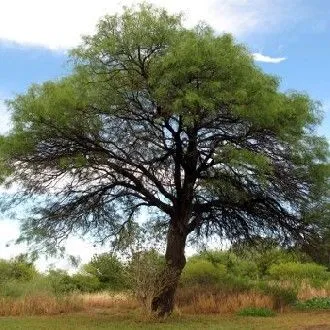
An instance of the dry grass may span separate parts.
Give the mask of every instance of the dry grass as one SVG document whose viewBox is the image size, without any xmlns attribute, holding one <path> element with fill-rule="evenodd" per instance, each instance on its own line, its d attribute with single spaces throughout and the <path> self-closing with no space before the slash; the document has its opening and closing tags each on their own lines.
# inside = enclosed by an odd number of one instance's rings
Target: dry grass
<svg viewBox="0 0 330 330">
<path fill-rule="evenodd" d="M 179 312 L 190 314 L 221 314 L 234 313 L 246 307 L 260 307 L 272 309 L 281 312 L 287 311 L 288 309 L 287 303 L 275 297 L 253 290 L 241 292 L 227 291 L 218 290 L 213 287 L 192 287 L 190 288 L 179 288 L 177 296 L 177 308 Z M 328 285 L 321 288 L 316 288 L 312 286 L 307 282 L 303 282 L 300 286 L 298 292 L 298 300 L 306 300 L 315 297 L 330 297 L 330 286 Z M 292 283 L 282 283 L 283 287 L 292 287 Z"/>
<path fill-rule="evenodd" d="M 139 304 L 132 294 L 127 293 L 123 292 L 121 293 L 117 293 L 99 292 L 101 293 L 85 294 L 81 294 L 77 296 L 81 300 L 83 305 L 85 309 L 96 308 L 110 308 L 125 309 L 125 310 L 138 308 Z"/>
<path fill-rule="evenodd" d="M 305 300 L 310 299 L 316 297 L 330 297 L 330 286 L 328 285 L 327 285 L 324 287 L 320 288 L 316 288 L 312 286 L 307 282 L 303 282 L 300 287 L 298 293 L 298 299 L 301 300 Z"/>
<path fill-rule="evenodd" d="M 125 293 L 112 294 L 108 293 L 97 293 L 95 294 L 76 294 L 60 297 L 53 296 L 48 294 L 40 295 L 33 295 L 20 298 L 0 298 L 0 316 L 12 316 L 35 315 L 54 315 L 64 313 L 68 313 L 81 311 L 85 311 L 93 309 L 108 309 L 127 310 L 136 308 L 138 305 L 137 301 L 130 295 Z"/>
<path fill-rule="evenodd" d="M 75 312 L 83 310 L 83 305 L 81 299 L 75 296 L 70 296 L 58 298 L 53 296 L 47 295 L 34 295 L 20 298 L 0 298 L 0 316 L 12 316 L 35 315 L 53 315 L 62 313 L 66 313 Z"/>
<path fill-rule="evenodd" d="M 216 313 L 222 314 L 233 313 L 243 308 L 250 307 L 261 307 L 274 309 L 275 305 L 275 300 L 271 297 L 254 291 L 250 291 L 239 293 L 227 292 L 216 292 L 206 289 L 202 291 L 193 288 L 189 289 L 179 290 L 177 297 L 177 307 L 179 311 L 189 314 L 209 314 Z"/>
<path fill-rule="evenodd" d="M 139 303 L 132 294 L 124 292 L 118 293 L 100 292 L 102 293 L 84 294 L 74 294 L 62 297 L 58 297 L 47 294 L 32 295 L 20 298 L 0 298 L 0 316 L 46 315 L 52 315 L 82 311 L 90 311 L 94 309 L 108 309 L 114 311 L 127 311 L 136 309 L 140 307 Z M 179 289 L 176 299 L 176 308 L 177 312 L 187 314 L 225 314 L 234 313 L 241 309 L 248 307 L 262 307 L 281 311 L 285 310 L 285 306 L 279 306 L 275 298 L 255 291 L 235 292 L 227 292 L 211 288 L 191 287 L 189 288 Z M 305 300 L 314 297 L 325 297 L 330 296 L 330 287 L 320 288 L 315 288 L 306 282 L 301 285 L 298 295 L 298 299 Z"/>
</svg>

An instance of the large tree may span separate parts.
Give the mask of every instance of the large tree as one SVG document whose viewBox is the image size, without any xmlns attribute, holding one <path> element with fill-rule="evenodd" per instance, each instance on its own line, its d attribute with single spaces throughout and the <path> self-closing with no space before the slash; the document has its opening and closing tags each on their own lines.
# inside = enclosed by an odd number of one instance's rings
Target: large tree
<svg viewBox="0 0 330 330">
<path fill-rule="evenodd" d="M 181 16 L 172 16 L 162 10 L 143 4 L 137 11 L 127 8 L 121 16 L 107 16 L 100 20 L 96 35 L 84 37 L 82 45 L 71 52 L 73 71 L 70 76 L 56 81 L 33 86 L 23 95 L 19 95 L 9 103 L 12 112 L 13 128 L 9 134 L 1 138 L 1 173 L 4 181 L 18 184 L 19 200 L 29 200 L 26 206 L 34 205 L 22 228 L 27 237 L 51 245 L 75 231 L 102 236 L 104 240 L 118 234 L 140 209 L 151 210 L 150 217 L 159 228 L 166 228 L 166 264 L 162 277 L 163 289 L 152 300 L 152 309 L 161 316 L 172 312 L 174 295 L 181 272 L 186 262 L 184 252 L 188 235 L 218 234 L 223 238 L 235 241 L 258 235 L 264 237 L 278 237 L 288 242 L 307 238 L 321 230 L 319 221 L 309 221 L 308 211 L 327 202 L 328 167 L 327 163 L 328 147 L 324 139 L 315 135 L 314 128 L 320 121 L 319 105 L 303 93 L 279 91 L 279 79 L 266 74 L 254 64 L 253 58 L 245 47 L 236 43 L 230 35 L 216 35 L 209 26 L 201 25 L 189 30 L 181 26 Z"/>
</svg>

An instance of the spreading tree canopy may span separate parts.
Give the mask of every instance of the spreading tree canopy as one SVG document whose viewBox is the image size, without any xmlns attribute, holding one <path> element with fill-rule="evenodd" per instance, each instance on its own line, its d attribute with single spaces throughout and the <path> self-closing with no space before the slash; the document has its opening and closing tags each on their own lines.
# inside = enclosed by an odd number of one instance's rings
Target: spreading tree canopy
<svg viewBox="0 0 330 330">
<path fill-rule="evenodd" d="M 258 236 L 275 237 L 291 242 L 316 235 L 324 221 L 311 221 L 310 210 L 321 215 L 327 200 L 329 168 L 327 163 L 328 147 L 326 140 L 316 135 L 314 129 L 320 121 L 320 106 L 303 93 L 280 91 L 278 78 L 264 73 L 254 62 L 250 52 L 227 34 L 218 35 L 208 26 L 200 25 L 190 30 L 182 26 L 180 16 L 170 15 L 164 10 L 142 5 L 138 10 L 126 9 L 122 15 L 106 16 L 100 20 L 95 35 L 84 37 L 81 46 L 71 51 L 73 70 L 70 76 L 30 87 L 28 91 L 8 103 L 12 112 L 13 127 L 8 135 L 1 137 L 0 147 L 2 180 L 7 183 L 17 183 L 19 200 L 29 199 L 27 206 L 33 206 L 22 227 L 24 236 L 52 245 L 72 232 L 81 231 L 109 240 L 142 209 L 150 209 L 150 217 L 158 228 L 166 228 L 166 268 L 163 275 L 168 281 L 161 293 L 152 300 L 152 309 L 163 315 L 171 312 L 178 279 L 185 264 L 184 250 L 188 235 L 217 234 L 232 241 Z"/>
</svg>

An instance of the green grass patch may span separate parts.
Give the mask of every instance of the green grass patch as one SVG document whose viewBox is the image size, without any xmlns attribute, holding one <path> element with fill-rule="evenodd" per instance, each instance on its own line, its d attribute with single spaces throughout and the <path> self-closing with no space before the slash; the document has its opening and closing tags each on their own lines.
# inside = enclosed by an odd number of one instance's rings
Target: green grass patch
<svg viewBox="0 0 330 330">
<path fill-rule="evenodd" d="M 66 314 L 54 316 L 10 317 L 0 318 L 0 330 L 103 330 L 133 330 L 137 329 L 150 330 L 161 329 L 178 330 L 187 329 L 198 330 L 202 329 L 215 330 L 254 330 L 258 329 L 267 330 L 273 330 L 302 329 L 308 326 L 318 326 L 322 325 L 325 330 L 330 324 L 329 312 L 296 312 L 280 314 L 273 318 L 255 318 L 231 315 L 198 315 L 190 316 L 180 315 L 175 315 L 164 321 L 146 320 L 138 316 L 137 313 L 127 313 L 101 311 L 97 313 L 88 313 Z"/>
<path fill-rule="evenodd" d="M 298 309 L 307 310 L 330 309 L 330 297 L 316 297 L 308 300 L 302 301 L 297 302 L 295 305 Z"/>
<path fill-rule="evenodd" d="M 240 310 L 237 314 L 240 316 L 246 316 L 263 317 L 271 317 L 276 315 L 275 312 L 267 308 L 262 308 L 252 307 L 248 307 L 250 308 L 245 308 Z"/>
</svg>

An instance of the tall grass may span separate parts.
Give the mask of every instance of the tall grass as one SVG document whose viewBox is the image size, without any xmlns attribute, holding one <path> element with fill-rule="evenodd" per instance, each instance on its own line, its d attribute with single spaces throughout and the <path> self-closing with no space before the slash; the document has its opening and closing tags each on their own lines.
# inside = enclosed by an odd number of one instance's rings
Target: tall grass
<svg viewBox="0 0 330 330">
<path fill-rule="evenodd" d="M 91 308 L 106 308 L 125 309 L 125 310 L 129 309 L 133 309 L 138 308 L 139 304 L 132 294 L 124 292 L 120 293 L 98 292 L 100 293 L 78 294 L 77 297 L 81 300 L 84 307 L 88 309 Z"/>
<path fill-rule="evenodd" d="M 206 314 L 219 313 L 221 314 L 234 313 L 243 308 L 250 307 L 260 307 L 274 309 L 275 303 L 274 298 L 256 291 L 234 292 L 216 291 L 211 288 L 204 288 L 193 287 L 189 288 L 182 288 L 178 291 L 177 298 L 177 307 L 181 312 L 191 314 Z"/>
<path fill-rule="evenodd" d="M 300 285 L 298 289 L 298 299 L 300 300 L 304 300 L 311 299 L 315 297 L 330 297 L 330 281 L 329 281 L 325 283 L 321 286 L 316 287 L 312 285 L 311 284 L 311 283 L 307 281 L 303 281 Z"/>
<path fill-rule="evenodd" d="M 37 295 L 47 295 L 47 294 L 51 295 L 54 291 L 48 278 L 41 276 L 35 276 L 32 280 L 28 281 L 21 281 L 13 279 L 12 280 L 8 280 L 0 284 L 0 297 L 6 297 L 17 298 L 26 296 Z"/>
<path fill-rule="evenodd" d="M 139 302 L 135 299 L 133 295 L 127 292 L 117 293 L 102 292 L 96 293 L 76 293 L 57 296 L 46 291 L 37 293 L 30 288 L 26 292 L 30 293 L 20 297 L 4 297 L 0 298 L 0 316 L 46 315 L 50 315 L 83 311 L 89 311 L 95 309 L 101 309 L 115 311 L 115 312 L 133 310 L 140 307 Z M 235 313 L 245 308 L 267 308 L 272 310 L 285 311 L 288 305 L 284 301 L 273 295 L 264 293 L 256 290 L 247 290 L 240 292 L 228 291 L 213 287 L 192 286 L 192 287 L 179 288 L 176 299 L 176 310 L 181 313 L 192 314 L 222 314 Z M 314 288 L 307 283 L 299 289 L 299 299 L 306 300 L 315 297 L 326 297 L 330 295 L 330 290 L 323 288 Z"/>
<path fill-rule="evenodd" d="M 82 300 L 75 296 L 58 297 L 47 295 L 33 295 L 19 298 L 0 298 L 0 316 L 11 316 L 34 315 L 50 315 L 64 313 L 75 312 L 80 311 L 84 309 L 82 302 Z"/>
<path fill-rule="evenodd" d="M 77 293 L 66 295 L 58 296 L 47 294 L 30 295 L 18 298 L 8 297 L 4 297 L 0 298 L 0 316 L 12 316 L 35 315 L 50 315 L 73 312 L 86 311 L 93 309 L 105 309 L 128 310 L 137 308 L 139 305 L 132 295 L 125 293 L 117 293 L 113 294 L 104 292 L 103 293 L 83 294 Z"/>
</svg>

